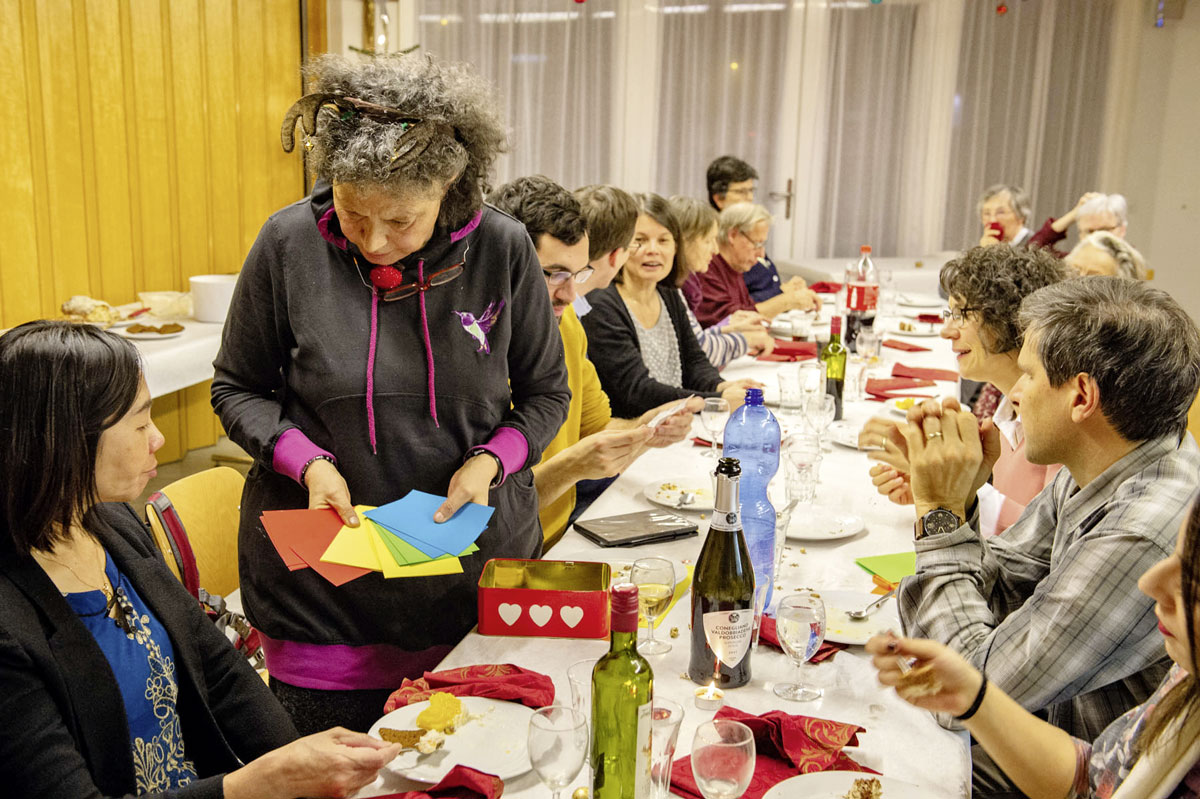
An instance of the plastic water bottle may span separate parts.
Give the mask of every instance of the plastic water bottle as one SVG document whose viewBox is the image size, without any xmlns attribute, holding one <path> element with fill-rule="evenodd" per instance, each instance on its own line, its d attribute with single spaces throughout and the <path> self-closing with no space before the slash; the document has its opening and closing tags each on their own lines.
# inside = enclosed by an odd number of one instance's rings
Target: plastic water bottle
<svg viewBox="0 0 1200 799">
<path fill-rule="evenodd" d="M 859 330 L 864 327 L 873 327 L 877 311 L 879 292 L 879 282 L 876 268 L 870 256 L 872 248 L 868 245 L 862 245 L 860 259 L 847 265 L 845 272 L 845 281 L 847 293 L 845 302 L 846 326 L 844 337 L 844 345 L 849 350 L 857 352 L 856 341 Z"/>
<path fill-rule="evenodd" d="M 740 490 L 740 506 L 744 535 L 755 573 L 756 593 L 760 596 L 755 611 L 760 612 L 769 607 L 774 584 L 776 512 L 767 496 L 767 486 L 778 470 L 781 433 L 776 417 L 763 405 L 763 391 L 757 388 L 748 388 L 746 392 L 745 404 L 731 414 L 724 431 L 724 457 L 738 459 L 741 467 Z"/>
</svg>

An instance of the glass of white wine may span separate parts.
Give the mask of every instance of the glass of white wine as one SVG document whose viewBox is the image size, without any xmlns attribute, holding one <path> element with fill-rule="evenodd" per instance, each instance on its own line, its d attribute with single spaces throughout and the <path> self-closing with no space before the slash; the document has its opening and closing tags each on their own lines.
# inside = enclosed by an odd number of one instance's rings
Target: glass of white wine
<svg viewBox="0 0 1200 799">
<path fill-rule="evenodd" d="M 777 635 L 782 647 L 796 666 L 798 674 L 797 683 L 777 683 L 773 690 L 778 697 L 793 701 L 811 701 L 823 696 L 823 689 L 806 683 L 802 679 L 804 666 L 816 653 L 823 642 L 826 628 L 826 616 L 823 602 L 817 593 L 806 590 L 802 590 L 784 597 L 780 602 L 776 613 Z"/>
<path fill-rule="evenodd" d="M 704 799 L 739 799 L 749 786 L 754 773 L 756 754 L 753 734 L 749 727 L 739 722 L 725 719 L 718 719 L 699 725 L 694 736 L 691 752 L 691 762 L 694 778 Z"/>
<path fill-rule="evenodd" d="M 633 564 L 630 581 L 638 587 L 638 596 L 639 608 L 647 623 L 648 637 L 638 642 L 637 649 L 642 654 L 664 654 L 672 649 L 671 643 L 655 638 L 655 622 L 667 608 L 674 593 L 675 581 L 674 567 L 670 560 L 660 557 L 647 557 L 636 560 Z"/>
<path fill-rule="evenodd" d="M 720 436 L 730 416 L 731 410 L 728 401 L 721 398 L 707 398 L 700 415 L 702 424 L 710 434 L 710 448 L 704 453 L 704 457 L 715 458 Z"/>
</svg>

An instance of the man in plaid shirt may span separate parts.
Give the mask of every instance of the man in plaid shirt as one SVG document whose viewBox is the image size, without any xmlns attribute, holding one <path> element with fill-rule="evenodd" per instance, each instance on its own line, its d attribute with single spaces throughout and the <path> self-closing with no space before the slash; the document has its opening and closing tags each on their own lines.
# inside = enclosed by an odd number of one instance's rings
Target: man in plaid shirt
<svg viewBox="0 0 1200 799">
<path fill-rule="evenodd" d="M 1152 695 L 1170 665 L 1155 625 L 1154 601 L 1137 591 L 1137 576 L 1172 551 L 1177 530 L 1200 480 L 1200 450 L 1186 430 L 1188 410 L 1200 385 L 1200 337 L 1193 322 L 1171 297 L 1138 281 L 1091 276 L 1046 287 L 1025 299 L 1020 315 L 1026 336 L 1017 362 L 1022 374 L 1010 396 L 1022 419 L 1029 462 L 1065 466 L 1003 535 L 984 540 L 979 534 L 975 492 L 988 477 L 1001 447 L 992 422 L 979 423 L 953 400 L 928 401 L 910 411 L 902 431 L 916 510 L 917 575 L 904 579 L 898 594 L 905 635 L 935 639 L 951 646 L 1018 702 L 1078 738 L 1091 741 L 1115 718 Z M 1012 790 L 976 748 L 975 796 L 1005 796 Z"/>
</svg>

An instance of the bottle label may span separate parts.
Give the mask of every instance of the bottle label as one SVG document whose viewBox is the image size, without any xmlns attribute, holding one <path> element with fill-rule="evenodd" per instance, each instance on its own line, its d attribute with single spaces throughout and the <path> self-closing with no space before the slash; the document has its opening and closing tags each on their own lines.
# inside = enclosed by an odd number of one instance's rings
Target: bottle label
<svg viewBox="0 0 1200 799">
<path fill-rule="evenodd" d="M 638 707 L 636 768 L 635 775 L 635 788 L 634 797 L 651 797 L 651 760 L 652 706 L 652 702 L 647 702 Z"/>
<path fill-rule="evenodd" d="M 848 283 L 846 305 L 848 311 L 857 312 L 873 311 L 877 309 L 879 289 L 878 284 L 855 283 Z"/>
<path fill-rule="evenodd" d="M 734 532 L 742 529 L 740 514 L 739 510 L 724 511 L 719 510 L 715 510 L 710 522 L 710 529 Z"/>
<path fill-rule="evenodd" d="M 753 611 L 747 608 L 729 611 L 716 611 L 703 613 L 703 621 L 705 637 L 709 647 L 720 661 L 727 666 L 736 666 L 747 652 L 751 641 L 753 621 Z"/>
</svg>

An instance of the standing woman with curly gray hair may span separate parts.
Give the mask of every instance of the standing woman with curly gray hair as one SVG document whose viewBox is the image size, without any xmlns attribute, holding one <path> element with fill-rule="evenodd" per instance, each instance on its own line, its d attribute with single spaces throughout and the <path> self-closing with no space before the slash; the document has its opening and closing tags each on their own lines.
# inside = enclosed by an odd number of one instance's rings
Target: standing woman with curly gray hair
<svg viewBox="0 0 1200 799">
<path fill-rule="evenodd" d="M 302 731 L 337 725 L 364 731 L 381 714 L 389 690 L 435 666 L 476 622 L 476 583 L 489 557 L 537 558 L 542 540 L 530 467 L 565 420 L 569 400 L 563 354 L 534 250 L 521 224 L 483 205 L 489 169 L 506 140 L 490 87 L 469 68 L 411 55 L 355 59 L 326 55 L 311 69 L 314 91 L 297 102 L 283 123 L 283 147 L 292 150 L 300 121 L 303 145 L 318 179 L 310 196 L 277 212 L 266 222 L 244 264 L 227 320 L 212 390 L 213 405 L 230 436 L 255 458 L 242 500 L 239 554 L 242 592 L 249 617 L 263 635 L 272 687 Z M 388 580 L 373 572 L 335 587 L 311 569 L 289 571 L 258 520 L 264 510 L 329 507 L 353 527 L 360 523 L 354 505 L 380 505 L 399 499 L 412 489 L 448 497 L 432 518 L 442 523 L 469 501 L 496 508 L 461 574 Z"/>
</svg>

